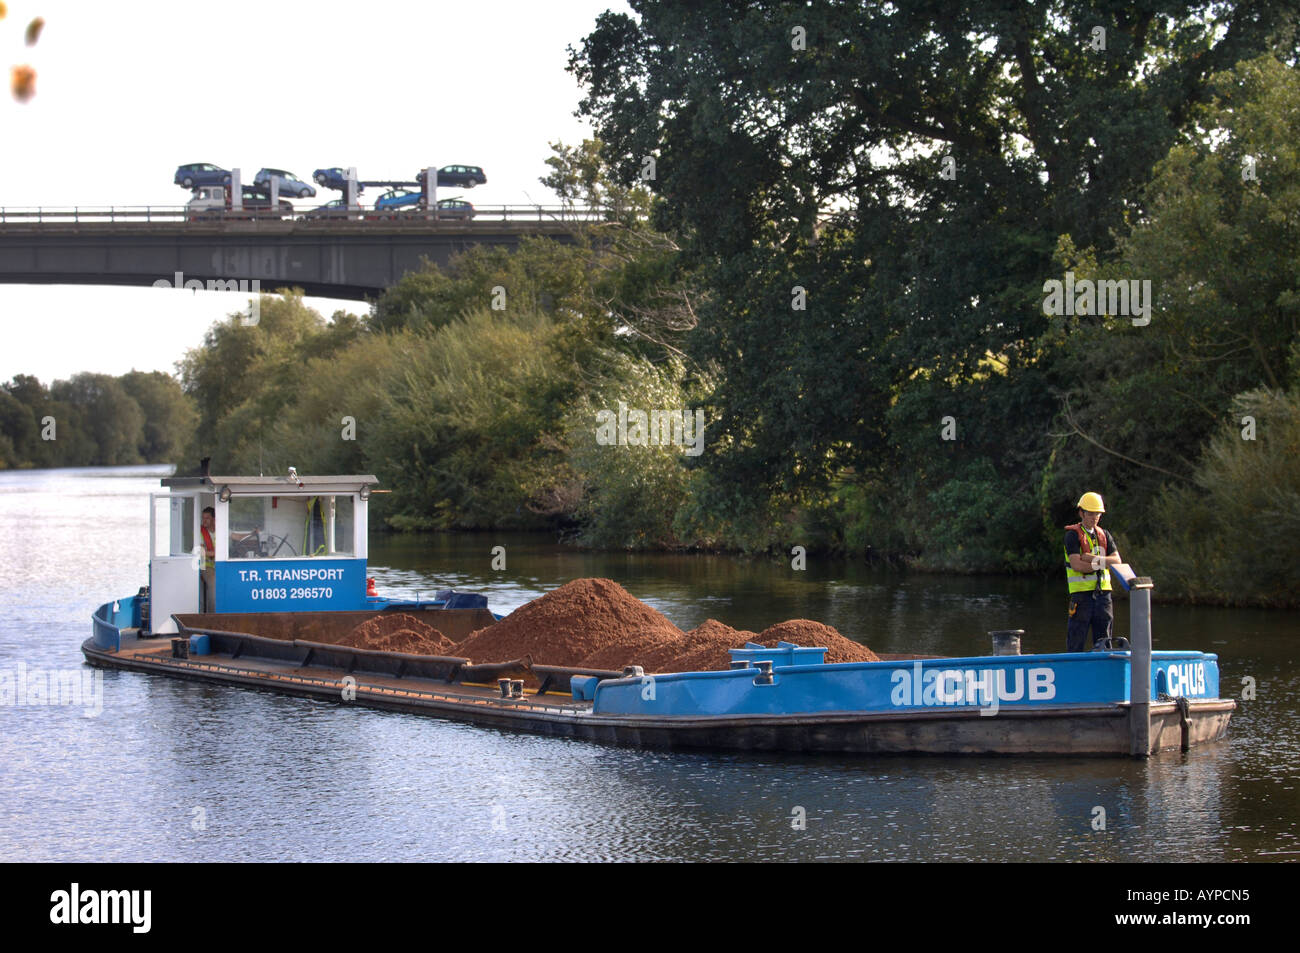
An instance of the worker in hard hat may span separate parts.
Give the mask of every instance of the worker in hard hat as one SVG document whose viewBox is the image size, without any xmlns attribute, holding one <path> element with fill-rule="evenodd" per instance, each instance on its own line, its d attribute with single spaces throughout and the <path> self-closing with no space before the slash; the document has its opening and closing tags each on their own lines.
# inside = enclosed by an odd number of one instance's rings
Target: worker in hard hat
<svg viewBox="0 0 1300 953">
<path fill-rule="evenodd" d="M 1098 524 L 1105 509 L 1101 496 L 1094 492 L 1085 492 L 1076 505 L 1081 522 L 1065 527 L 1064 547 L 1069 593 L 1069 617 L 1067 631 L 1067 652 L 1081 652 L 1087 650 L 1088 632 L 1092 633 L 1093 648 L 1108 646 L 1113 626 L 1113 612 L 1109 566 L 1121 562 L 1113 537 L 1102 530 Z"/>
</svg>

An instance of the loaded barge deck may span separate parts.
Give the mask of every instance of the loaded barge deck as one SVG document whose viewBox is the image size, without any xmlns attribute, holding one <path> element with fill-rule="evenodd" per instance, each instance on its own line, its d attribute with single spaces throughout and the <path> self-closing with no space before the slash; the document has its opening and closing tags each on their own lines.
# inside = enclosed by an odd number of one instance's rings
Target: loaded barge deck
<svg viewBox="0 0 1300 953">
<path fill-rule="evenodd" d="M 130 628 L 120 633 L 116 649 L 88 640 L 82 647 L 89 664 L 438 717 L 539 734 L 637 746 L 803 752 L 1126 756 L 1134 753 L 1133 727 L 1140 708 L 1127 702 L 1004 703 L 996 705 L 930 703 L 918 697 L 915 704 L 875 710 L 840 708 L 845 679 L 858 682 L 856 695 L 875 683 L 897 686 L 912 673 L 950 693 L 959 690 L 957 678 L 925 679 L 924 674 L 989 670 L 988 683 L 1004 694 L 1020 680 L 997 677 L 990 664 L 1014 663 L 1036 673 L 1077 660 L 1047 656 L 982 657 L 969 659 L 890 659 L 883 662 L 777 666 L 756 666 L 723 672 L 650 675 L 533 665 L 529 659 L 477 666 L 462 658 L 379 652 L 299 639 L 280 639 L 204 628 L 200 618 L 180 622 L 180 639 L 141 638 Z M 1235 703 L 1229 699 L 1163 700 L 1148 705 L 1147 753 L 1195 746 L 1222 738 Z M 762 711 L 742 699 L 770 690 L 788 696 L 815 691 L 828 703 L 813 711 Z M 1120 675 L 1129 667 L 1128 653 L 1091 653 L 1076 662 Z M 1185 660 L 1199 653 L 1160 653 L 1164 666 L 1196 664 Z M 458 610 L 429 610 L 444 618 Z M 682 693 L 697 701 L 683 705 Z M 980 702 L 978 689 L 969 701 Z"/>
</svg>

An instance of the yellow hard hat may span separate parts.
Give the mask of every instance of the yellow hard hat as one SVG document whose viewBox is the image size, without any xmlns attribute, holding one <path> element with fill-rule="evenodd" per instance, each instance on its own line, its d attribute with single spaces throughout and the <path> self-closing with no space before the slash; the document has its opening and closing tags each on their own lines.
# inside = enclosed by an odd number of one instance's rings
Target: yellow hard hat
<svg viewBox="0 0 1300 953">
<path fill-rule="evenodd" d="M 1092 492 L 1087 492 L 1082 495 L 1077 504 L 1077 508 L 1092 512 L 1105 512 L 1105 508 L 1101 497 L 1098 493 Z"/>
</svg>

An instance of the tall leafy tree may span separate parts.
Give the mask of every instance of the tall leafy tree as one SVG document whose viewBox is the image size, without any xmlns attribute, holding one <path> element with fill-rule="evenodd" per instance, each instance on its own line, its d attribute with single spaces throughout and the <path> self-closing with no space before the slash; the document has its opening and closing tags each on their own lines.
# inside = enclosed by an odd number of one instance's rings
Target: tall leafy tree
<svg viewBox="0 0 1300 953">
<path fill-rule="evenodd" d="M 1040 304 L 1059 234 L 1107 254 L 1140 204 L 1140 188 L 1210 90 L 1210 76 L 1281 41 L 1293 53 L 1296 3 L 925 2 L 883 3 L 632 0 L 635 17 L 607 12 L 571 57 L 571 68 L 588 90 L 580 111 L 593 119 L 607 158 L 626 183 L 644 179 L 658 197 L 658 224 L 678 234 L 711 290 L 701 309 L 694 353 L 727 369 L 716 399 L 711 483 L 723 494 L 751 499 L 826 487 L 845 473 L 885 475 L 925 463 L 931 475 L 918 490 L 933 495 L 955 474 L 976 472 L 1031 500 L 1034 474 L 1050 450 L 1045 436 L 1056 406 L 1047 389 L 1057 382 L 1038 345 L 1047 325 Z M 1023 413 L 936 460 L 938 419 L 926 419 L 928 438 L 890 428 L 910 392 L 958 418 L 978 413 L 955 384 L 984 379 L 983 390 L 1011 389 L 1001 402 Z M 1001 449 L 1031 443 L 1037 456 L 1009 467 Z"/>
<path fill-rule="evenodd" d="M 67 454 L 60 462 L 64 465 L 114 466 L 142 463 L 140 452 L 144 431 L 144 416 L 139 406 L 118 380 L 109 375 L 82 372 L 65 381 L 56 381 L 50 388 L 51 399 L 75 409 L 75 427 L 70 433 L 66 421 L 61 422 L 61 431 L 58 438 Z M 87 448 L 67 449 L 74 445 L 74 438 L 84 438 Z"/>
<path fill-rule="evenodd" d="M 177 379 L 160 371 L 146 372 L 132 370 L 119 379 L 122 386 L 140 408 L 143 418 L 142 437 L 138 452 L 145 462 L 159 462 L 180 463 L 180 456 L 192 439 L 198 416 L 192 398 L 184 393 Z"/>
<path fill-rule="evenodd" d="M 1133 513 L 1127 522 L 1135 529 L 1165 532 L 1148 504 L 1165 484 L 1186 489 L 1201 478 L 1203 446 L 1224 425 L 1243 426 L 1231 410 L 1239 395 L 1260 387 L 1275 391 L 1286 383 L 1289 354 L 1300 337 L 1300 202 L 1300 73 L 1269 55 L 1244 62 L 1215 78 L 1213 102 L 1197 110 L 1193 126 L 1158 164 L 1145 193 L 1145 209 L 1131 233 L 1119 242 L 1114 260 L 1098 264 L 1095 250 L 1075 251 L 1070 241 L 1062 242 L 1062 260 L 1081 277 L 1149 280 L 1155 300 L 1149 325 L 1134 326 L 1128 318 L 1062 319 L 1044 339 L 1075 383 L 1067 389 L 1058 431 L 1067 435 L 1072 448 L 1055 459 L 1048 478 L 1053 485 L 1078 484 L 1085 473 L 1116 488 Z"/>
<path fill-rule="evenodd" d="M 212 326 L 200 347 L 190 350 L 180 364 L 182 385 L 198 407 L 198 424 L 187 457 L 195 466 L 201 457 L 212 457 L 214 469 L 257 467 L 265 439 L 284 409 L 293 403 L 306 382 L 312 360 L 327 357 L 347 347 L 361 332 L 358 320 L 342 312 L 329 321 L 304 304 L 299 294 L 262 297 L 258 324 L 246 324 L 237 315 Z"/>
</svg>

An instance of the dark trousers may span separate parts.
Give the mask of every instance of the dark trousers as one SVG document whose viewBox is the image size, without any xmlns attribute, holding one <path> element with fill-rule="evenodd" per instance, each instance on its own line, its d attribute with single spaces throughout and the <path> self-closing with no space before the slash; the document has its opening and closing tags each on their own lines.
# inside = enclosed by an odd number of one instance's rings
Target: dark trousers
<svg viewBox="0 0 1300 953">
<path fill-rule="evenodd" d="M 214 567 L 208 567 L 201 570 L 200 579 L 200 612 L 205 613 L 215 612 L 215 572 Z"/>
<path fill-rule="evenodd" d="M 1094 648 L 1100 642 L 1111 637 L 1113 626 L 1113 610 L 1111 593 L 1107 591 L 1091 591 L 1070 594 L 1067 635 L 1067 652 L 1082 652 L 1087 650 L 1087 638 L 1090 630 Z"/>
</svg>

